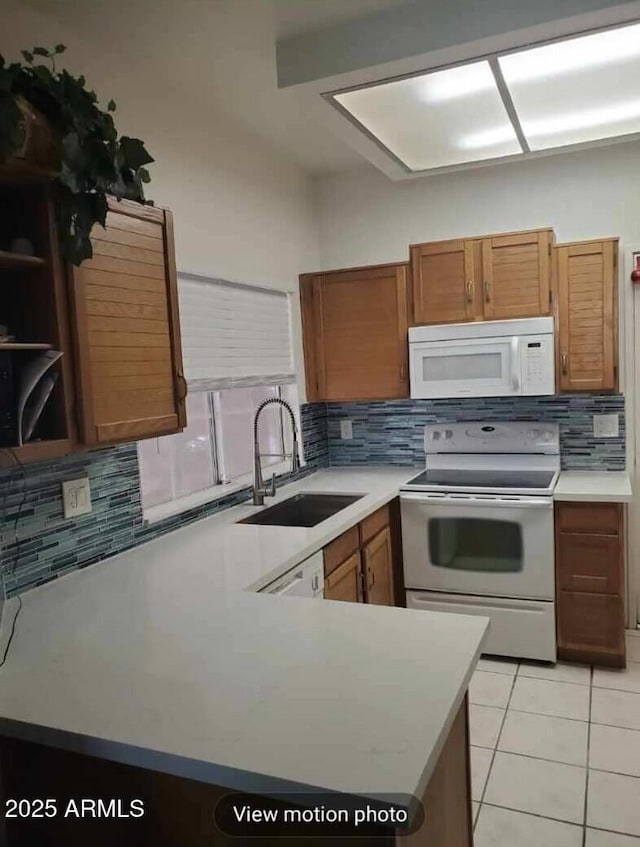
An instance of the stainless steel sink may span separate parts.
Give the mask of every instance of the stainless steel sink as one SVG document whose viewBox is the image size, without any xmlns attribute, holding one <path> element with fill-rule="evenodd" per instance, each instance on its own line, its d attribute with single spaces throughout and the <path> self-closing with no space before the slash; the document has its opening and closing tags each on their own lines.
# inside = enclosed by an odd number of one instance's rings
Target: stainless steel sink
<svg viewBox="0 0 640 847">
<path fill-rule="evenodd" d="M 365 496 L 364 494 L 353 495 L 306 493 L 300 493 L 237 522 L 241 524 L 252 524 L 282 526 L 313 527 Z"/>
</svg>

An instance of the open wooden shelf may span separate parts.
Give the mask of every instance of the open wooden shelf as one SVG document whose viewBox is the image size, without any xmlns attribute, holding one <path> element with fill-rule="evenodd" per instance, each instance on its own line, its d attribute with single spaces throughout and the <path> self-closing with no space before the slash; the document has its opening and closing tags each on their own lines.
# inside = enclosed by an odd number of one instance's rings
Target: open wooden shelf
<svg viewBox="0 0 640 847">
<path fill-rule="evenodd" d="M 7 468 L 13 466 L 32 462 L 57 458 L 67 455 L 73 451 L 73 441 L 67 437 L 61 439 L 33 441 L 21 446 L 0 447 L 0 468 Z"/>
<path fill-rule="evenodd" d="M 32 343 L 10 342 L 0 342 L 0 351 L 17 351 L 40 350 L 51 350 L 53 345 L 45 343 Z"/>
<path fill-rule="evenodd" d="M 44 259 L 38 257 L 9 252 L 0 250 L 0 268 L 9 268 L 13 269 L 42 267 L 46 264 Z"/>
</svg>

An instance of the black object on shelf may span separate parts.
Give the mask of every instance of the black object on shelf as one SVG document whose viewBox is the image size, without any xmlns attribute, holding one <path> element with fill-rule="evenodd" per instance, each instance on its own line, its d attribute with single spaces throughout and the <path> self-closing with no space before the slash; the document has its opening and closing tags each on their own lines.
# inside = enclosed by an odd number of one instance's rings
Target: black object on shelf
<svg viewBox="0 0 640 847">
<path fill-rule="evenodd" d="M 0 351 L 0 447 L 12 446 L 16 445 L 16 408 L 15 389 L 13 357 L 9 351 Z"/>
</svg>

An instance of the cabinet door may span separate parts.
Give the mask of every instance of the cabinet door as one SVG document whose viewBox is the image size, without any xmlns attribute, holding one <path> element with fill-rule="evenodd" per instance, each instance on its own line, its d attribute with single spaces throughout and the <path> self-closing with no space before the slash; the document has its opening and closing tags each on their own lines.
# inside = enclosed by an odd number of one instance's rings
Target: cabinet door
<svg viewBox="0 0 640 847">
<path fill-rule="evenodd" d="M 556 248 L 556 268 L 559 302 L 559 329 L 560 387 L 562 391 L 599 390 L 613 390 L 616 386 L 617 317 L 617 282 L 616 278 L 617 240 L 565 244 Z"/>
<path fill-rule="evenodd" d="M 411 245 L 411 255 L 414 322 L 418 324 L 433 324 L 473 320 L 478 312 L 476 273 L 479 263 L 481 245 L 479 241 L 454 240 L 442 242 Z"/>
<path fill-rule="evenodd" d="M 482 240 L 483 282 L 482 286 L 483 314 L 485 319 L 510 319 L 550 315 L 551 310 L 550 293 L 550 258 L 552 235 L 551 230 L 544 230 L 491 237 Z"/>
<path fill-rule="evenodd" d="M 623 560 L 621 539 L 614 535 L 600 535 L 593 533 L 569 533 L 559 532 L 558 537 L 556 566 L 558 585 L 561 590 L 609 594 L 621 594 L 623 589 Z"/>
<path fill-rule="evenodd" d="M 590 655 L 596 661 L 599 654 L 618 656 L 623 660 L 625 650 L 624 639 L 624 618 L 623 601 L 621 597 L 613 595 L 596 594 L 560 591 L 558 599 L 558 647 L 562 650 L 567 650 Z"/>
<path fill-rule="evenodd" d="M 81 437 L 85 444 L 109 443 L 142 438 L 179 431 L 186 425 L 185 403 L 186 389 L 182 366 L 172 220 L 170 212 L 137 204 L 113 201 L 110 206 L 105 228 L 95 227 L 92 234 L 94 257 L 71 271 L 71 296 L 73 309 Z"/>
<path fill-rule="evenodd" d="M 366 590 L 366 602 L 372 604 L 394 606 L 393 589 L 393 558 L 390 531 L 389 527 L 385 527 L 370 541 L 363 547 L 362 552 L 363 569 L 364 573 Z"/>
<path fill-rule="evenodd" d="M 408 354 L 407 265 L 391 265 L 301 276 L 301 287 L 307 390 L 308 399 L 335 401 L 407 398 L 409 392 L 408 373 Z"/>
<path fill-rule="evenodd" d="M 324 588 L 324 599 L 354 602 L 363 602 L 360 551 L 352 555 L 340 565 L 325 579 Z"/>
</svg>

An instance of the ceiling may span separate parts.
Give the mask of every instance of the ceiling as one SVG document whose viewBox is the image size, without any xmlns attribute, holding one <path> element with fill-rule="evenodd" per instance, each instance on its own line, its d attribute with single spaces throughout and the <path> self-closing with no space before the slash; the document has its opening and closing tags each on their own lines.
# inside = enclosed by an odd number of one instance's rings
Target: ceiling
<svg viewBox="0 0 640 847">
<path fill-rule="evenodd" d="M 42 14 L 47 15 L 88 43 L 122 59 L 122 67 L 130 68 L 158 94 L 158 79 L 166 89 L 167 104 L 172 97 L 197 101 L 201 107 L 240 123 L 311 174 L 322 175 L 364 167 L 371 161 L 392 178 L 406 178 L 395 163 L 389 166 L 386 155 L 319 95 L 324 92 L 438 65 L 445 53 L 441 50 L 381 64 L 369 62 L 367 66 L 350 73 L 315 79 L 310 85 L 294 85 L 279 88 L 275 45 L 290 42 L 303 60 L 314 51 L 306 49 L 316 38 L 320 60 L 327 56 L 326 45 L 334 46 L 338 63 L 341 53 L 356 52 L 365 45 L 375 52 L 375 42 L 368 44 L 357 33 L 374 32 L 400 50 L 403 35 L 415 37 L 415 27 L 391 27 L 392 19 L 423 14 L 434 26 L 420 31 L 432 36 L 436 31 L 433 9 L 439 10 L 441 21 L 456 41 L 446 56 L 461 42 L 468 58 L 478 55 L 484 43 L 472 38 L 471 18 L 478 12 L 478 0 L 447 0 L 447 10 L 451 4 L 470 11 L 468 21 L 456 15 L 454 21 L 438 0 L 108 0 L 21 0 Z M 526 4 L 526 9 L 542 10 L 550 27 L 556 24 L 557 9 L 612 7 L 612 0 L 540 0 L 535 4 Z M 512 0 L 483 0 L 479 23 L 486 24 L 489 8 L 504 25 L 503 6 Z M 529 30 L 520 29 L 517 36 L 522 45 Z M 640 6 L 638 0 L 617 7 Z M 341 26 L 346 37 L 340 42 Z M 516 23 L 523 25 L 522 14 Z"/>
<path fill-rule="evenodd" d="M 358 18 L 373 13 L 400 6 L 413 0 L 271 0 L 274 12 L 277 37 L 287 37 L 322 28 L 341 22 Z"/>
<path fill-rule="evenodd" d="M 82 0 L 25 0 L 39 12 L 51 16 L 78 35 L 121 55 L 125 61 L 151 78 L 167 79 L 167 62 L 171 67 L 169 82 L 177 96 L 193 98 L 243 124 L 312 174 L 319 175 L 353 169 L 365 165 L 361 156 L 329 129 L 313 121 L 301 110 L 295 92 L 277 88 L 274 44 L 278 34 L 305 31 L 338 20 L 400 4 L 402 0 L 238 0 L 111 0 L 107 3 Z"/>
</svg>

